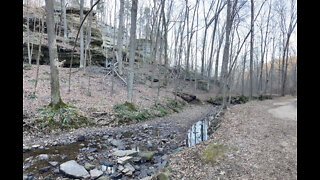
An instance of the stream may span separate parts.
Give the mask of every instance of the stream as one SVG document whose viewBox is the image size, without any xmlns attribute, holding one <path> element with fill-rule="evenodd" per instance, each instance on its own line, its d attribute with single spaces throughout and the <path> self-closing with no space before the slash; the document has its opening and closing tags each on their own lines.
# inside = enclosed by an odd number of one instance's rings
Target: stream
<svg viewBox="0 0 320 180">
<path fill-rule="evenodd" d="M 34 146 L 32 149 L 24 148 L 23 159 L 23 175 L 25 180 L 34 179 L 62 179 L 66 177 L 71 178 L 79 178 L 61 168 L 61 165 L 73 160 L 77 162 L 79 166 L 83 166 L 89 175 L 84 179 L 103 179 L 108 177 L 112 179 L 141 179 L 145 177 L 150 176 L 158 172 L 166 166 L 169 154 L 179 152 L 182 147 L 191 147 L 200 142 L 208 139 L 208 129 L 213 119 L 214 111 L 205 115 L 191 126 L 185 133 L 183 141 L 177 140 L 181 132 L 174 130 L 160 124 L 156 127 L 145 124 L 133 130 L 129 130 L 121 132 L 105 131 L 97 135 L 80 136 L 71 143 L 64 143 L 46 147 L 40 146 Z M 121 161 L 126 158 L 130 159 L 124 163 Z"/>
</svg>

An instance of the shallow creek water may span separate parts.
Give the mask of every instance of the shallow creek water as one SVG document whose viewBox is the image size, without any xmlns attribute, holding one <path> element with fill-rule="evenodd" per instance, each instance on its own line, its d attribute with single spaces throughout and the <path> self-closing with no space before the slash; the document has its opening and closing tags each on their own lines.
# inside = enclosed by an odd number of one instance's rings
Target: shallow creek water
<svg viewBox="0 0 320 180">
<path fill-rule="evenodd" d="M 32 179 L 42 179 L 46 177 L 51 177 L 47 179 L 60 179 L 65 176 L 59 170 L 59 165 L 70 160 L 75 160 L 81 165 L 88 163 L 95 165 L 96 169 L 101 169 L 102 161 L 107 162 L 104 174 L 110 176 L 118 172 L 119 174 L 119 164 L 117 164 L 117 157 L 113 156 L 112 153 L 117 150 L 134 150 L 140 152 L 151 151 L 155 153 L 151 161 L 142 161 L 130 162 L 136 169 L 131 177 L 123 174 L 119 179 L 140 179 L 144 177 L 149 176 L 155 172 L 160 170 L 166 165 L 167 161 L 166 157 L 171 153 L 177 152 L 178 148 L 184 146 L 191 147 L 200 142 L 208 139 L 208 134 L 207 130 L 210 125 L 210 114 L 207 114 L 191 126 L 182 142 L 176 141 L 177 133 L 181 133 L 174 130 L 170 130 L 160 126 L 155 127 L 149 126 L 145 127 L 141 127 L 132 131 L 114 132 L 108 132 L 98 135 L 89 136 L 82 140 L 75 140 L 74 142 L 62 144 L 54 146 L 33 148 L 29 151 L 23 153 L 23 174 L 35 177 Z M 38 160 L 39 154 L 47 154 L 50 158 L 46 160 Z M 58 162 L 58 165 L 54 167 L 48 164 L 53 161 Z M 40 170 L 45 167 L 49 167 L 49 170 L 45 171 Z M 121 144 L 119 146 L 114 145 L 113 141 Z"/>
<path fill-rule="evenodd" d="M 186 144 L 187 147 L 191 147 L 198 143 L 199 143 L 208 139 L 208 130 L 207 132 L 209 125 L 210 127 L 210 122 L 208 118 L 205 118 L 193 124 L 190 129 L 189 129 L 187 133 Z"/>
</svg>

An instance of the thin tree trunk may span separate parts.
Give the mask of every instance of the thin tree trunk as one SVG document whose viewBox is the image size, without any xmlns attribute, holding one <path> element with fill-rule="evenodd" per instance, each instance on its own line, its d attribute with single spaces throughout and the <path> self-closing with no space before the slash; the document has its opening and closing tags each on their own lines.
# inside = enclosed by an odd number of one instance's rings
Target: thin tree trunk
<svg viewBox="0 0 320 180">
<path fill-rule="evenodd" d="M 83 27 L 81 27 L 80 30 L 80 68 L 84 68 L 85 67 L 84 64 L 84 38 Z M 80 0 L 80 24 L 83 20 L 83 12 L 84 0 Z"/>
<path fill-rule="evenodd" d="M 163 9 L 163 17 L 164 33 L 164 53 L 165 65 L 165 69 L 166 71 L 164 77 L 164 85 L 167 86 L 168 82 L 168 71 L 169 67 L 168 60 L 168 40 L 167 42 L 168 34 L 168 25 L 170 17 L 172 4 L 173 1 L 172 0 L 169 8 L 169 10 L 168 19 L 166 20 L 165 14 Z M 165 0 L 163 2 L 163 7 L 165 4 Z"/>
<path fill-rule="evenodd" d="M 34 17 L 33 25 L 33 29 L 32 36 L 34 40 L 35 35 L 36 27 L 35 29 L 36 25 L 36 21 L 37 19 L 38 18 Z M 34 43 L 31 43 L 31 47 L 30 54 L 31 59 L 32 59 L 33 51 Z M 39 23 L 40 25 L 40 22 Z"/>
<path fill-rule="evenodd" d="M 36 94 L 36 90 L 38 82 L 39 68 L 39 62 L 41 54 L 42 39 L 44 30 L 44 18 L 40 18 L 41 22 L 42 22 L 41 29 L 41 33 L 39 37 L 39 44 L 38 55 L 36 61 L 37 66 L 36 75 L 34 90 L 33 94 L 35 95 Z M 40 20 L 39 22 L 39 32 L 40 30 Z"/>
<path fill-rule="evenodd" d="M 190 38 L 189 35 L 189 25 L 187 25 L 188 29 L 187 27 L 187 48 L 186 65 L 186 73 L 185 75 L 189 77 L 186 77 L 190 79 L 189 66 L 190 66 L 189 63 L 189 59 L 191 44 L 192 38 L 194 34 L 193 27 L 194 23 L 194 19 L 196 11 L 198 8 L 199 0 L 196 1 L 195 9 L 193 13 L 192 23 L 191 25 L 190 32 L 191 30 L 190 34 Z M 189 8 L 188 11 L 187 21 L 188 23 L 189 15 Z M 187 4 L 186 5 L 187 7 Z"/>
<path fill-rule="evenodd" d="M 218 11 L 219 6 L 220 4 L 220 0 L 219 0 L 217 4 L 216 10 L 215 13 L 216 13 L 215 16 L 216 17 L 215 20 L 213 32 L 212 37 L 211 48 L 209 61 L 208 78 L 207 89 L 209 92 L 210 86 L 210 81 L 212 68 L 213 50 L 214 45 L 215 37 L 217 26 L 218 19 L 220 12 L 221 11 Z"/>
<path fill-rule="evenodd" d="M 122 35 L 123 37 L 123 22 L 124 6 L 124 0 L 120 0 L 120 5 L 119 20 L 119 24 L 117 40 L 117 58 L 119 74 L 122 75 L 123 75 L 122 55 L 123 40 Z"/>
<path fill-rule="evenodd" d="M 264 91 L 264 95 L 266 95 L 267 88 L 269 79 L 268 76 L 268 61 L 267 61 L 268 47 L 266 51 L 266 56 L 265 69 L 266 69 L 265 72 L 265 84 Z"/>
<path fill-rule="evenodd" d="M 271 1 L 270 3 L 269 10 L 267 20 L 267 24 L 264 40 L 264 45 L 261 58 L 261 67 L 259 81 L 259 91 L 260 91 L 259 93 L 263 92 L 262 91 L 262 79 L 263 69 L 264 59 L 267 43 L 268 36 L 269 22 L 270 18 L 271 6 Z M 262 29 L 261 31 L 261 36 L 263 39 Z M 262 45 L 261 48 L 262 50 Z"/>
<path fill-rule="evenodd" d="M 134 63 L 135 55 L 136 37 L 136 24 L 137 12 L 137 8 L 138 0 L 132 0 L 131 16 L 131 20 L 130 37 L 130 48 L 129 67 L 129 77 L 127 93 L 127 98 L 128 102 L 132 103 L 132 94 L 134 75 Z"/>
<path fill-rule="evenodd" d="M 243 61 L 242 77 L 242 85 L 241 94 L 243 97 L 244 93 L 244 84 L 245 86 L 244 82 L 245 72 L 246 58 L 247 52 L 247 48 L 245 48 L 245 51 Z"/>
<path fill-rule="evenodd" d="M 250 100 L 252 100 L 253 90 L 253 51 L 254 35 L 254 4 L 253 0 L 251 0 L 251 34 L 250 51 L 250 79 L 249 96 Z"/>
<path fill-rule="evenodd" d="M 71 75 L 71 71 L 73 59 L 74 51 L 75 51 L 76 43 L 78 39 L 80 31 L 81 30 L 79 29 L 77 33 L 73 48 L 71 53 L 71 57 L 69 69 L 69 73 L 68 88 L 68 93 L 70 93 Z M 90 9 L 86 15 L 83 20 L 80 24 L 80 28 L 84 25 L 83 24 L 88 15 L 88 13 L 90 13 L 93 9 L 100 1 L 101 0 L 97 0 L 95 3 Z"/>
<path fill-rule="evenodd" d="M 269 75 L 270 73 L 270 95 L 272 95 L 273 91 L 273 75 L 274 63 L 275 59 L 274 61 L 275 49 L 276 49 L 274 45 L 274 42 L 275 38 L 273 38 L 273 46 L 272 57 L 271 62 L 272 60 L 271 64 L 270 71 Z"/>
<path fill-rule="evenodd" d="M 87 34 L 86 41 L 85 50 L 85 54 L 84 54 L 85 56 L 84 67 L 86 67 L 86 59 L 88 58 L 88 54 L 90 49 L 88 48 L 90 48 L 91 34 L 91 28 L 93 16 L 91 12 L 89 14 L 89 20 L 87 26 Z M 90 7 L 94 6 L 93 5 L 93 0 L 90 0 Z"/>
<path fill-rule="evenodd" d="M 203 39 L 202 48 L 201 63 L 201 75 L 203 78 L 204 74 L 204 63 L 205 55 L 204 51 L 205 53 L 206 38 L 207 34 L 207 30 L 209 26 L 207 26 L 206 25 Z"/>
<path fill-rule="evenodd" d="M 282 90 L 282 91 L 281 95 L 284 96 L 285 94 L 286 83 L 287 77 L 288 62 L 289 45 L 290 44 L 288 44 L 286 52 L 285 61 L 285 65 L 283 77 Z"/>
<path fill-rule="evenodd" d="M 156 39 L 154 47 L 153 60 L 153 66 L 156 66 L 157 64 L 157 60 L 156 62 L 157 56 L 158 47 L 158 43 L 160 36 L 159 38 L 160 34 L 160 25 L 162 16 L 160 16 L 159 19 L 158 24 L 156 24 L 157 28 L 156 35 Z M 151 80 L 151 88 L 153 85 L 153 83 L 155 71 L 152 71 Z M 161 59 L 158 60 L 161 61 Z M 160 53 L 162 53 L 161 51 Z M 156 70 L 156 67 L 155 68 Z"/>
<path fill-rule="evenodd" d="M 111 93 L 110 91 L 111 97 L 114 93 L 114 78 L 115 64 L 114 66 L 115 62 L 116 55 L 115 50 L 115 44 L 116 34 L 115 29 L 114 27 L 113 41 L 112 56 L 113 56 L 112 59 L 112 67 L 111 71 L 112 71 L 111 83 L 112 81 L 111 86 Z M 114 25 L 116 25 L 116 3 L 115 1 L 114 17 Z M 110 24 L 111 22 L 111 15 L 110 17 Z M 121 48 L 121 54 L 122 52 L 122 46 Z"/>
<path fill-rule="evenodd" d="M 66 12 L 66 7 L 65 0 L 61 0 L 62 4 L 63 17 L 64 27 L 64 41 L 65 45 L 67 43 L 68 31 L 67 25 Z"/>
<path fill-rule="evenodd" d="M 163 44 L 163 39 L 164 38 L 160 38 L 160 46 L 159 61 L 160 59 L 159 63 L 156 63 L 156 64 L 158 68 L 158 81 L 157 94 L 155 104 L 156 106 L 159 102 L 160 92 L 160 74 L 161 60 L 163 47 L 162 42 Z M 162 5 L 161 12 L 164 18 L 164 10 L 165 0 L 162 0 Z M 163 32 L 164 30 L 165 22 L 163 23 L 162 24 L 161 32 L 159 33 L 161 37 L 162 37 Z M 160 22 L 159 20 L 159 24 L 160 26 Z"/>
<path fill-rule="evenodd" d="M 195 61 L 194 76 L 195 81 L 194 86 L 194 92 L 196 92 L 197 86 L 197 56 L 198 52 L 197 54 L 198 50 L 198 18 L 199 20 L 198 15 L 199 15 L 198 10 L 200 8 L 197 8 L 197 23 L 196 28 L 197 26 L 196 33 L 196 41 L 195 56 Z"/>
<path fill-rule="evenodd" d="M 220 50 L 223 42 L 224 36 L 222 36 L 224 35 L 220 36 L 219 43 L 217 51 L 216 59 L 215 70 L 214 80 L 216 84 L 218 81 L 218 68 L 219 64 Z M 222 78 L 222 77 L 223 76 L 219 77 Z"/>
<path fill-rule="evenodd" d="M 29 7 L 28 0 L 26 1 L 27 11 L 27 37 L 28 35 L 27 39 L 27 43 L 28 57 L 29 64 L 31 65 L 31 60 L 32 60 L 31 56 L 30 47 L 30 37 L 29 22 L 30 17 L 29 19 L 30 14 L 29 16 L 29 10 L 28 12 Z"/>
</svg>

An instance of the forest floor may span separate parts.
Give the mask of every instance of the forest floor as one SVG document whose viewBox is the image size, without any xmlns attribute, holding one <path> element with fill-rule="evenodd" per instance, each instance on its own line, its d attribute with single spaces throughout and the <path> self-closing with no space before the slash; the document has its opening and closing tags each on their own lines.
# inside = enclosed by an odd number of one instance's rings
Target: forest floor
<svg viewBox="0 0 320 180">
<path fill-rule="evenodd" d="M 297 179 L 297 131 L 296 98 L 287 96 L 263 101 L 254 100 L 247 103 L 232 106 L 225 111 L 224 115 L 220 116 L 221 121 L 217 130 L 210 136 L 209 140 L 201 142 L 193 147 L 184 147 L 169 155 L 168 165 L 163 171 L 172 179 Z M 60 68 L 61 95 L 64 102 L 71 104 L 79 108 L 81 112 L 90 117 L 99 111 L 108 114 L 95 120 L 96 127 L 87 127 L 63 132 L 40 135 L 29 130 L 23 132 L 24 136 L 23 140 L 24 146 L 40 145 L 45 146 L 76 139 L 82 135 L 88 136 L 108 131 L 112 133 L 123 133 L 127 131 L 133 131 L 147 124 L 152 127 L 161 127 L 164 134 L 175 132 L 172 144 L 181 144 L 186 137 L 186 133 L 193 123 L 200 120 L 203 115 L 214 109 L 210 104 L 194 105 L 187 104 L 181 112 L 151 119 L 147 121 L 123 126 L 119 126 L 115 122 L 111 123 L 109 117 L 115 104 L 124 103 L 126 99 L 126 87 L 118 78 L 114 82 L 114 95 L 110 95 L 111 80 L 109 76 L 104 79 L 105 73 L 98 72 L 98 69 L 92 71 L 90 81 L 91 87 L 89 96 L 88 92 L 88 76 L 76 69 L 72 69 L 73 75 L 71 81 L 71 93 L 68 93 L 68 68 Z M 48 65 L 40 65 L 39 81 L 36 97 L 30 98 L 33 89 L 36 70 L 36 66 L 32 65 L 29 69 L 23 71 L 23 122 L 33 121 L 38 113 L 38 109 L 50 103 L 50 70 Z M 153 88 L 141 82 L 143 78 L 137 78 L 134 85 L 134 103 L 140 106 L 152 105 L 156 96 L 157 88 Z M 182 86 L 184 91 L 195 95 L 203 101 L 215 96 L 213 92 L 198 91 L 194 93 L 191 81 L 189 84 Z M 174 82 L 160 91 L 160 102 L 165 102 L 167 97 L 174 98 L 173 92 Z"/>
<path fill-rule="evenodd" d="M 171 179 L 297 179 L 297 99 L 287 96 L 270 100 L 260 101 L 254 101 L 230 107 L 221 118 L 222 120 L 220 126 L 211 136 L 209 140 L 202 142 L 191 148 L 184 148 L 178 153 L 170 155 L 170 160 L 168 168 Z M 208 151 L 214 152 L 212 155 Z"/>
<path fill-rule="evenodd" d="M 111 96 L 111 75 L 107 76 L 101 67 L 94 66 L 85 73 L 77 68 L 72 68 L 71 85 L 71 92 L 68 94 L 68 88 L 69 68 L 59 68 L 60 88 L 61 97 L 64 102 L 78 108 L 79 113 L 91 118 L 96 126 L 113 127 L 119 126 L 117 120 L 112 119 L 113 109 L 114 105 L 125 103 L 127 99 L 126 86 L 118 77 L 114 77 L 114 92 Z M 37 87 L 36 96 L 32 98 L 32 92 L 34 91 L 34 87 L 36 75 L 36 65 L 34 65 L 23 69 L 23 118 L 24 124 L 31 124 L 39 115 L 39 108 L 49 104 L 50 102 L 50 66 L 46 65 L 40 65 L 39 74 L 39 78 Z M 133 90 L 133 103 L 140 107 L 152 106 L 157 95 L 157 90 L 158 82 L 153 82 L 152 87 L 151 85 L 150 76 L 154 73 L 156 79 L 157 77 L 157 72 L 153 72 L 152 67 L 147 67 L 145 68 L 140 68 L 135 74 L 135 78 Z M 197 95 L 197 98 L 204 102 L 206 100 L 216 95 L 214 93 L 201 90 L 194 91 L 194 82 L 181 80 L 180 87 L 184 92 Z M 174 81 L 169 79 L 169 85 L 160 89 L 159 102 L 165 104 L 169 98 L 174 99 L 175 97 L 173 93 L 177 80 Z M 39 130 L 27 128 L 24 132 L 24 137 L 29 136 L 42 136 L 49 134 L 46 132 L 42 132 Z M 59 129 L 55 129 L 50 132 L 50 134 L 62 133 Z M 90 72 L 90 93 L 88 93 L 88 87 L 89 79 L 88 72 Z M 178 99 L 182 100 L 179 96 Z"/>
</svg>

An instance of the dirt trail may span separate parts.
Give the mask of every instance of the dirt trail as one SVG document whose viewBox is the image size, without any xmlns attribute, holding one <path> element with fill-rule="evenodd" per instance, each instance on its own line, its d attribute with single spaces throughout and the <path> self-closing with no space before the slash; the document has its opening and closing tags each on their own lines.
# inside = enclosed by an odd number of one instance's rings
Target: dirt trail
<svg viewBox="0 0 320 180">
<path fill-rule="evenodd" d="M 277 118 L 289 120 L 297 120 L 297 105 L 296 107 L 297 99 L 295 98 L 293 99 L 289 99 L 283 102 L 275 103 L 273 103 L 273 106 L 278 106 L 273 108 L 272 108 L 267 111 L 270 113 Z"/>
<path fill-rule="evenodd" d="M 172 179 L 297 179 L 297 99 L 292 97 L 282 97 L 277 99 L 261 101 L 252 101 L 245 104 L 233 106 L 224 115 L 220 126 L 212 136 L 210 140 L 201 143 L 191 148 L 186 148 L 176 154 L 171 155 L 171 161 L 168 166 L 173 170 L 170 173 Z M 211 143 L 224 144 L 227 148 L 223 155 L 218 157 L 214 164 L 208 164 L 204 163 L 202 153 Z"/>
</svg>

